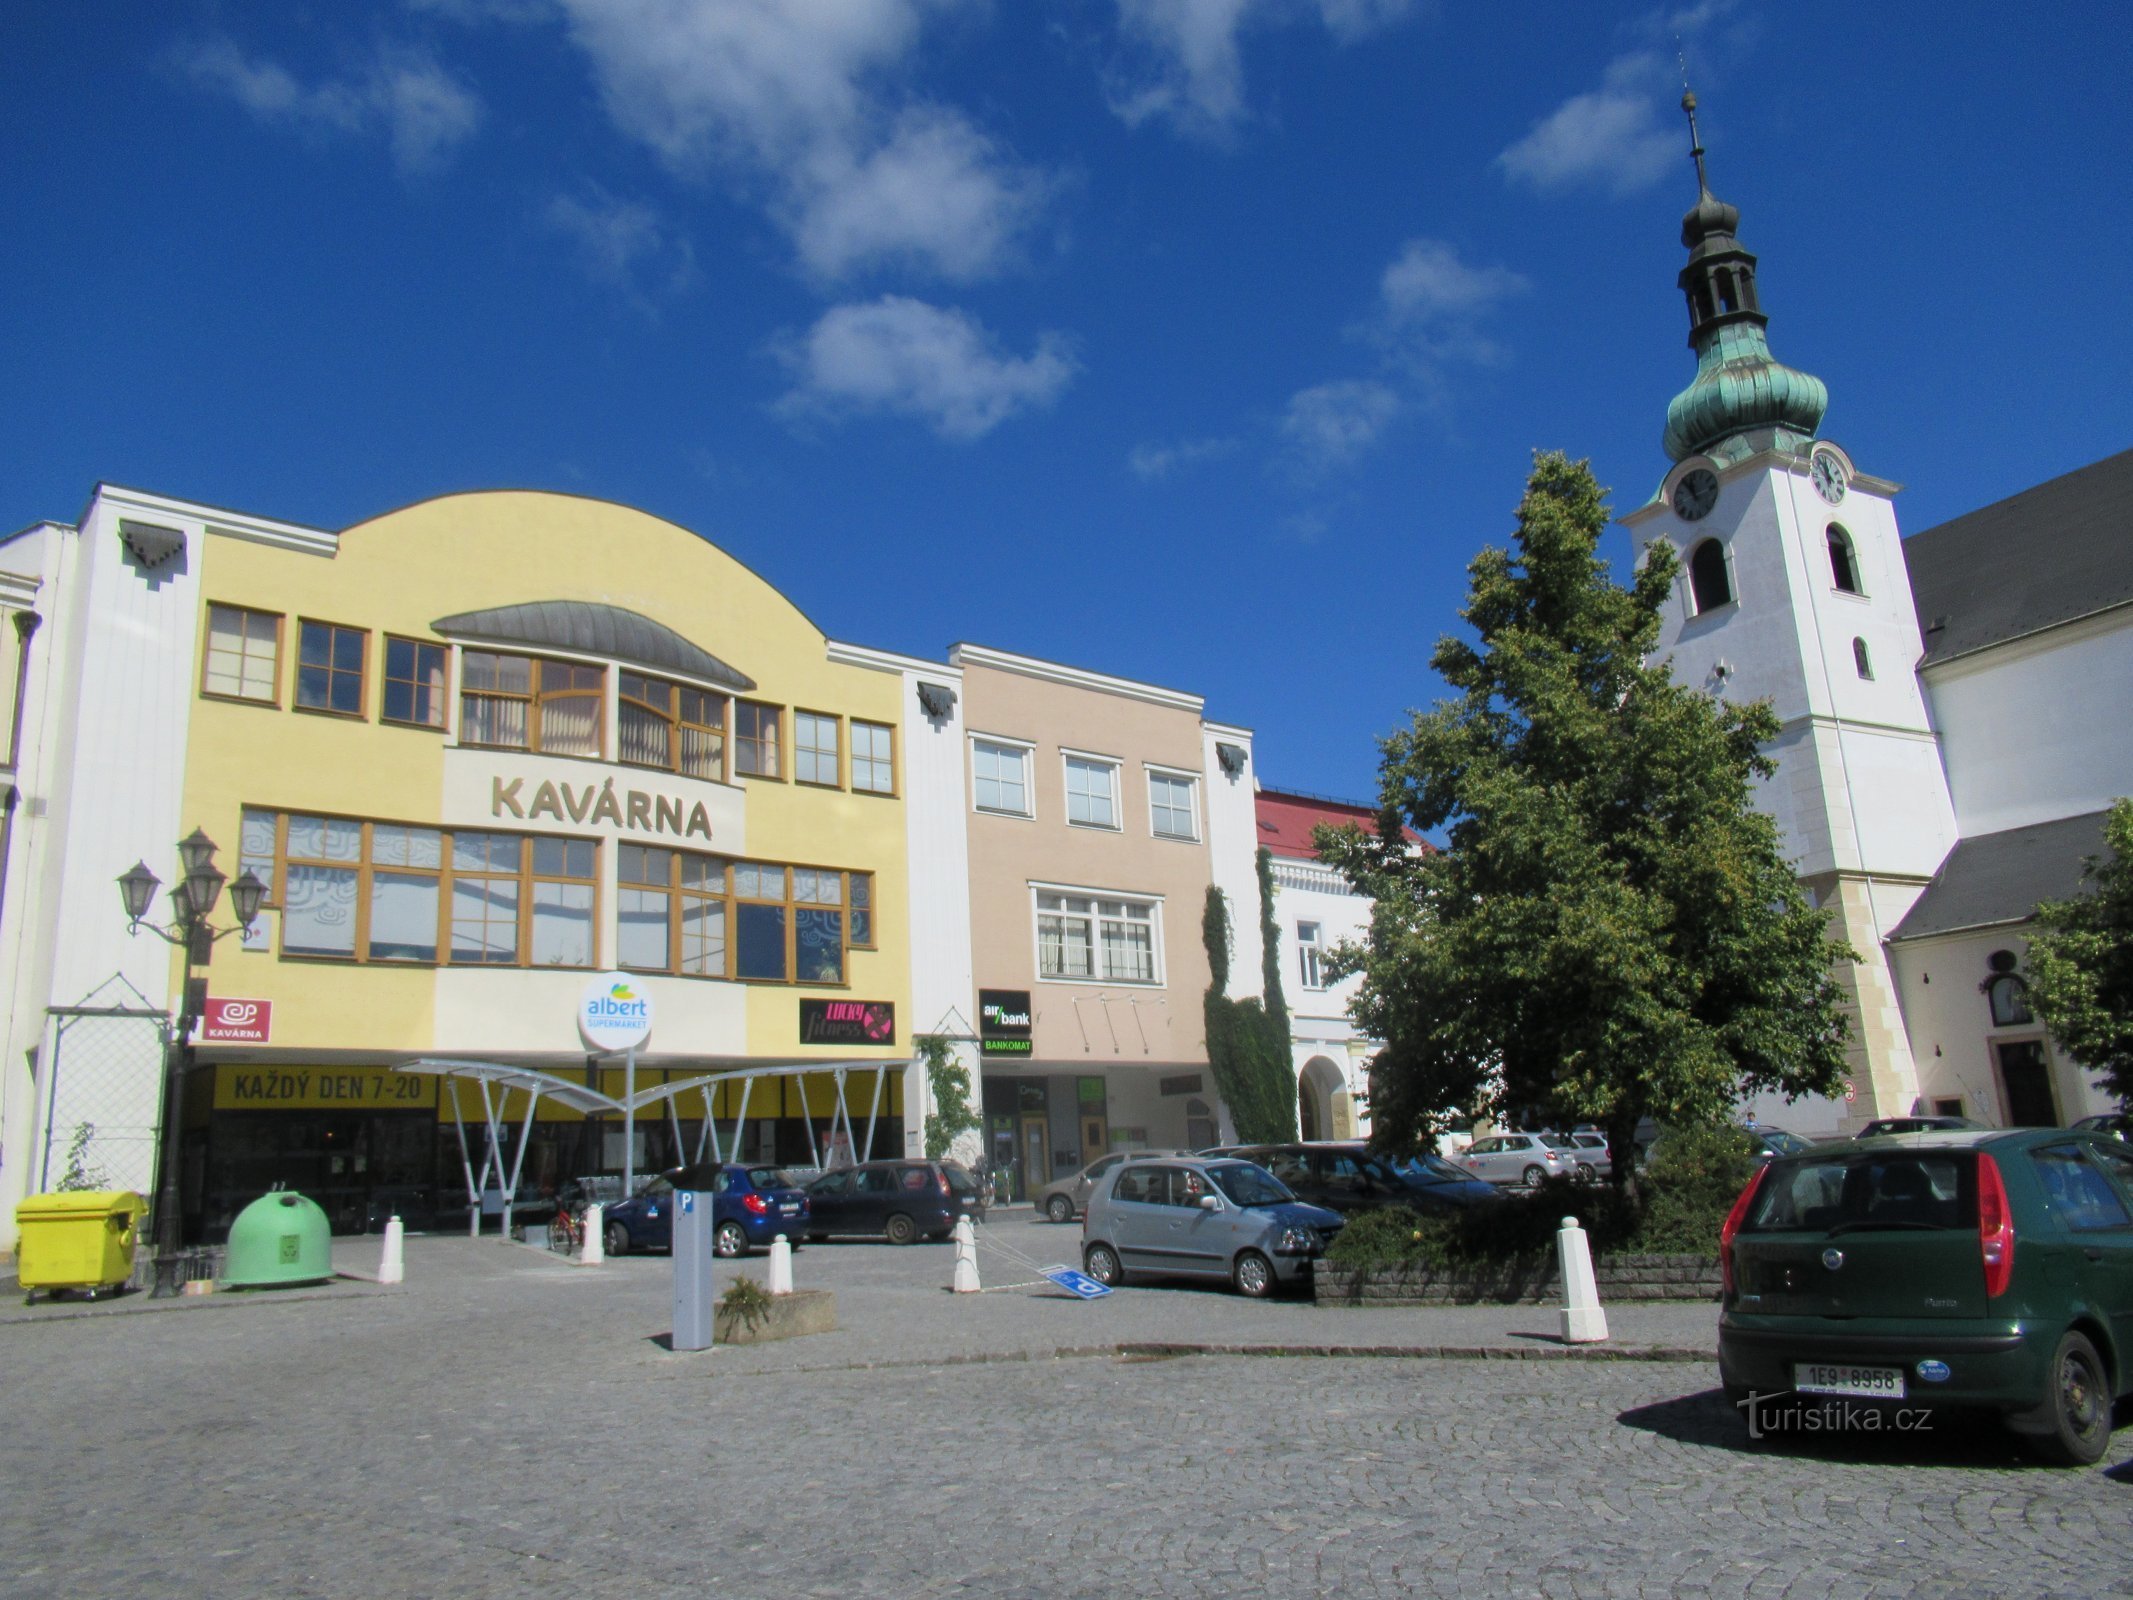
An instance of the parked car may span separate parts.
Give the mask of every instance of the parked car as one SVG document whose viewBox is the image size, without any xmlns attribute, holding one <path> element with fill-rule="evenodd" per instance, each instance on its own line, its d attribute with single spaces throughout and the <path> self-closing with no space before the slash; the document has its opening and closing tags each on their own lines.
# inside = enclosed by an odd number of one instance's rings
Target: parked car
<svg viewBox="0 0 2133 1600">
<path fill-rule="evenodd" d="M 1981 1129 L 1984 1125 L 1961 1116 L 1943 1115 L 1917 1115 L 1875 1119 L 1863 1127 L 1857 1137 L 1866 1138 L 1898 1134 Z"/>
<path fill-rule="evenodd" d="M 1745 1124 L 1742 1130 L 1753 1142 L 1753 1158 L 1759 1163 L 1771 1160 L 1779 1156 L 1799 1154 L 1816 1148 L 1814 1142 L 1787 1130 L 1764 1124 Z M 1643 1147 L 1639 1157 L 1639 1168 L 1655 1159 L 1663 1150 L 1666 1136 L 1662 1131 Z"/>
<path fill-rule="evenodd" d="M 1992 1411 L 2049 1460 L 2076 1465 L 2098 1460 L 2109 1442 L 2114 1399 L 2133 1391 L 2133 1151 L 2103 1135 L 2065 1129 L 1951 1130 L 1917 1135 L 1902 1142 L 1846 1141 L 1771 1160 L 1750 1180 L 1722 1228 L 1719 1357 L 1723 1387 L 1736 1402 L 1783 1394 L 1840 1397 L 1853 1404 Z"/>
<path fill-rule="evenodd" d="M 1302 1201 L 1346 1215 L 1400 1205 L 1424 1212 L 1453 1210 L 1501 1199 L 1495 1188 L 1443 1162 L 1445 1173 L 1418 1166 L 1410 1171 L 1371 1152 L 1362 1141 L 1315 1141 L 1282 1144 L 1223 1146 L 1217 1154 L 1262 1166 Z"/>
<path fill-rule="evenodd" d="M 810 1208 L 807 1196 L 783 1169 L 774 1166 L 722 1163 L 711 1166 L 715 1254 L 729 1258 L 744 1255 L 752 1247 L 767 1247 L 782 1232 L 795 1244 L 808 1226 Z M 607 1254 L 618 1256 L 638 1249 L 671 1249 L 674 1173 L 666 1173 L 645 1182 L 633 1196 L 606 1204 L 603 1210 L 603 1241 Z M 701 1178 L 701 1169 L 689 1169 Z"/>
<path fill-rule="evenodd" d="M 1144 1150 L 1138 1151 L 1112 1152 L 1098 1158 L 1070 1177 L 1057 1180 L 1037 1190 L 1032 1197 L 1036 1208 L 1052 1222 L 1064 1224 L 1085 1213 L 1088 1198 L 1098 1180 L 1124 1160 L 1159 1157 L 1186 1153 L 1172 1150 Z"/>
<path fill-rule="evenodd" d="M 2133 1116 L 2123 1112 L 2111 1112 L 2082 1117 L 2071 1124 L 2072 1129 L 2097 1132 L 2133 1143 Z"/>
<path fill-rule="evenodd" d="M 1534 1133 L 1505 1133 L 1480 1138 L 1453 1163 L 1473 1176 L 1498 1185 L 1537 1187 L 1550 1177 L 1575 1176 L 1575 1161 L 1547 1140 L 1552 1137 Z"/>
<path fill-rule="evenodd" d="M 983 1217 L 980 1186 L 970 1171 L 955 1161 L 881 1160 L 833 1169 L 812 1180 L 806 1192 L 813 1213 L 808 1238 L 819 1241 L 834 1235 L 879 1236 L 901 1246 L 921 1238 L 946 1239 L 959 1216 Z"/>
<path fill-rule="evenodd" d="M 1594 1182 L 1612 1175 L 1612 1153 L 1605 1134 L 1580 1131 L 1567 1135 L 1573 1146 L 1569 1153 L 1579 1165 L 1579 1177 Z"/>
<path fill-rule="evenodd" d="M 1304 1279 L 1344 1224 L 1338 1213 L 1303 1203 L 1264 1169 L 1244 1160 L 1190 1157 L 1120 1163 L 1101 1179 L 1091 1197 L 1084 1223 L 1083 1262 L 1087 1275 L 1109 1286 L 1124 1285 L 1132 1275 L 1225 1280 L 1246 1296 L 1265 1298 L 1283 1283 Z"/>
</svg>

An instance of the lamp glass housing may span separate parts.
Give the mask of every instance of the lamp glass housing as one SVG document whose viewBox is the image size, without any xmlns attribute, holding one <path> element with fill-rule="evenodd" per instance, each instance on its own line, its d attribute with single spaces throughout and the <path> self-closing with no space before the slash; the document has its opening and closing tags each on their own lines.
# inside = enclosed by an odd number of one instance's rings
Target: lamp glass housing
<svg viewBox="0 0 2133 1600">
<path fill-rule="evenodd" d="M 138 863 L 117 879 L 129 924 L 137 925 L 147 917 L 161 882 L 143 861 Z"/>
</svg>

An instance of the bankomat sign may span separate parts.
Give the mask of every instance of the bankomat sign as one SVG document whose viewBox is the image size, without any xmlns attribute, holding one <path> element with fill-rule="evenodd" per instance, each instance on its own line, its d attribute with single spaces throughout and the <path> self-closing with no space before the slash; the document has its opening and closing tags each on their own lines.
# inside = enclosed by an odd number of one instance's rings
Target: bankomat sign
<svg viewBox="0 0 2133 1600">
<path fill-rule="evenodd" d="M 983 1057 L 1029 1057 L 1033 1056 L 1031 992 L 981 989 L 979 993 L 980 1050 Z"/>
<path fill-rule="evenodd" d="M 653 1007 L 649 992 L 640 987 L 642 980 L 626 974 L 610 973 L 591 980 L 583 991 L 578 1008 L 578 1028 L 587 1044 L 604 1051 L 625 1051 L 639 1046 L 652 1031 Z"/>
</svg>

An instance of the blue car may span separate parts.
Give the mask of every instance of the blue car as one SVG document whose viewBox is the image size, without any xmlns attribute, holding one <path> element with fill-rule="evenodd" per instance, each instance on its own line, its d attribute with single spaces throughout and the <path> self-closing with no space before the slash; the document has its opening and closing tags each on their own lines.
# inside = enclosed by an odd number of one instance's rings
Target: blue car
<svg viewBox="0 0 2133 1600">
<path fill-rule="evenodd" d="M 726 1259 L 746 1254 L 751 1247 L 767 1247 L 783 1233 L 796 1249 L 805 1236 L 811 1210 L 806 1194 L 788 1174 L 776 1166 L 723 1163 L 710 1168 L 715 1254 Z M 632 1250 L 671 1249 L 675 1188 L 670 1174 L 651 1179 L 633 1196 L 605 1207 L 602 1234 L 607 1254 L 619 1256 Z"/>
</svg>

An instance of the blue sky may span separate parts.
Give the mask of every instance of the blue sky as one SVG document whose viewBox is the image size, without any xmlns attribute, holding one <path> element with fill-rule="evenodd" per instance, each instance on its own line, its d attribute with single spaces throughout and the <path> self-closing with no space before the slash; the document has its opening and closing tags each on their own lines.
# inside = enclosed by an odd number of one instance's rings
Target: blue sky
<svg viewBox="0 0 2133 1600">
<path fill-rule="evenodd" d="M 1624 511 L 1657 485 L 1664 404 L 1690 378 L 1677 225 L 1695 190 L 1678 102 L 1677 37 L 1698 90 L 1714 190 L 1741 208 L 1777 355 L 1829 383 L 1825 429 L 1867 470 L 1907 483 L 1898 514 L 1912 532 L 2133 443 L 2133 240 L 2125 206 L 2133 16 L 2124 6 L 1702 4 L 1669 13 L 1566 3 L 1481 7 L 1407 0 L 413 0 L 392 3 L 0 0 L 0 194 L 11 240 L 0 273 L 0 525 L 75 516 L 99 479 L 335 528 L 443 491 L 529 485 L 622 500 L 691 526 L 767 576 L 835 637 L 936 658 L 961 638 L 1201 692 L 1212 716 L 1255 727 L 1263 782 L 1359 798 L 1374 791 L 1375 738 L 1439 692 L 1426 658 L 1455 618 L 1473 551 L 1504 538 L 1535 446 L 1588 456 Z"/>
</svg>

